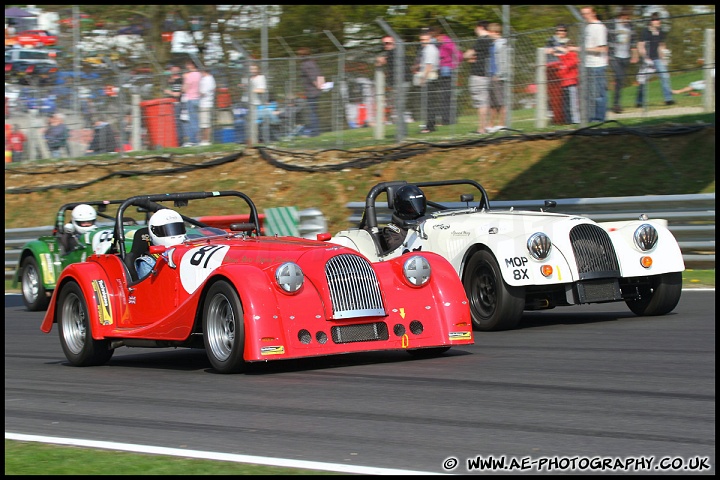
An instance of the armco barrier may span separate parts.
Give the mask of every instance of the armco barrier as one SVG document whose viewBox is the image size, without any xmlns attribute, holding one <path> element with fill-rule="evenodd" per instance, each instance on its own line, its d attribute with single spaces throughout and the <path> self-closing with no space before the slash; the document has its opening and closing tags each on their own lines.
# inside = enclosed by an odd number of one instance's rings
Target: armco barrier
<svg viewBox="0 0 720 480">
<path fill-rule="evenodd" d="M 594 198 L 547 199 L 557 201 L 557 206 L 549 211 L 582 215 L 597 221 L 617 221 L 637 219 L 643 212 L 651 219 L 666 219 L 670 230 L 678 241 L 687 268 L 698 269 L 715 268 L 715 193 L 710 194 L 664 195 Z M 491 209 L 539 210 L 544 207 L 544 200 L 498 201 L 490 201 Z M 365 202 L 351 202 L 346 205 L 350 210 L 349 225 L 359 225 L 365 205 Z M 390 221 L 391 212 L 386 203 L 376 202 L 376 209 L 379 225 Z M 463 207 L 465 203 L 452 202 L 445 204 L 451 207 Z"/>
<path fill-rule="evenodd" d="M 43 235 L 48 235 L 52 233 L 53 227 L 51 226 L 10 229 L 5 229 L 5 279 L 11 279 L 15 272 L 18 262 L 22 247 L 26 243 Z M 326 219 L 320 210 L 315 208 L 298 211 L 299 222 L 297 227 L 300 237 L 315 239 L 317 234 L 327 232 L 328 229 Z"/>
<path fill-rule="evenodd" d="M 650 218 L 663 218 L 667 220 L 669 228 L 679 242 L 687 269 L 715 268 L 715 193 L 711 194 L 638 196 L 633 197 L 581 198 L 555 200 L 557 204 L 553 211 L 561 213 L 572 213 L 587 216 L 597 221 L 615 221 L 635 219 L 644 212 Z M 21 247 L 27 242 L 53 230 L 51 226 L 13 229 L 5 229 L 5 279 L 11 278 L 16 269 Z M 300 217 L 298 228 L 301 237 L 315 238 L 316 234 L 327 232 L 327 223 L 321 211 L 315 208 L 298 211 Z M 525 200 L 523 201 L 491 201 L 492 208 L 508 208 L 537 210 L 544 207 L 544 200 Z M 357 225 L 361 218 L 365 202 L 351 202 L 346 205 L 350 210 L 349 225 Z M 385 203 L 377 202 L 378 223 L 389 223 L 390 213 Z M 461 206 L 465 204 L 458 202 L 448 206 Z"/>
</svg>

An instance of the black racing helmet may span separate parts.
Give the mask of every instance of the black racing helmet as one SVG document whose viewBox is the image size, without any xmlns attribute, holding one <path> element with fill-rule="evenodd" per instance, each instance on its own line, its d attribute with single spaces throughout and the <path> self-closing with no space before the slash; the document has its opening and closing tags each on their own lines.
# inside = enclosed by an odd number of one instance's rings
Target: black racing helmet
<svg viewBox="0 0 720 480">
<path fill-rule="evenodd" d="M 397 190 L 394 199 L 394 211 L 398 218 L 405 220 L 414 220 L 424 215 L 426 210 L 426 199 L 422 190 L 418 187 L 414 185 L 404 185 Z"/>
</svg>

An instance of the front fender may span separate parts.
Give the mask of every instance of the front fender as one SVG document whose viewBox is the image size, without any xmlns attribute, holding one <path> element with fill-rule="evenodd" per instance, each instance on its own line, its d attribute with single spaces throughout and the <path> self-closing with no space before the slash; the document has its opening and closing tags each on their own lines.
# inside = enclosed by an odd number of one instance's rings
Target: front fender
<svg viewBox="0 0 720 480">
<path fill-rule="evenodd" d="M 264 345 L 287 345 L 291 343 L 285 338 L 289 331 L 284 325 L 283 321 L 300 323 L 309 318 L 325 318 L 325 307 L 319 291 L 307 277 L 305 283 L 299 291 L 293 294 L 283 293 L 275 282 L 274 276 L 275 268 L 263 269 L 249 265 L 224 265 L 213 272 L 204 286 L 205 292 L 214 281 L 225 279 L 233 285 L 239 295 L 243 309 L 246 341 L 244 355 L 245 360 L 260 360 L 266 357 L 260 352 Z"/>
<path fill-rule="evenodd" d="M 657 275 L 672 272 L 684 271 L 685 267 L 682 252 L 676 239 L 667 227 L 667 221 L 648 220 L 650 221 L 633 221 L 622 224 L 600 224 L 608 233 L 613 243 L 620 265 L 621 273 L 624 278 L 651 275 Z M 636 230 L 641 224 L 652 224 L 658 232 L 658 241 L 654 248 L 645 252 L 640 251 L 634 243 L 633 237 Z M 653 262 L 649 268 L 642 267 L 641 258 L 646 256 L 652 257 Z"/>
<path fill-rule="evenodd" d="M 544 285 L 573 282 L 577 280 L 575 270 L 568 261 L 563 251 L 554 243 L 550 254 L 546 259 L 539 261 L 530 256 L 527 247 L 528 235 L 522 235 L 514 237 L 499 234 L 485 239 L 484 243 L 477 243 L 475 248 L 469 249 L 463 261 L 463 269 L 467 264 L 472 254 L 484 245 L 494 255 L 505 282 L 510 286 Z M 548 277 L 542 276 L 541 269 L 542 265 L 552 265 L 553 273 Z"/>
</svg>

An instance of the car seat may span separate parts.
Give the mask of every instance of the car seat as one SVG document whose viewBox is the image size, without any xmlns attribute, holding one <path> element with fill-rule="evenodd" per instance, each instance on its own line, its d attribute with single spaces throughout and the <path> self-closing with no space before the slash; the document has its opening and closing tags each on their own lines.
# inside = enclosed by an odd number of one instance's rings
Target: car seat
<svg viewBox="0 0 720 480">
<path fill-rule="evenodd" d="M 129 252 L 126 252 L 124 262 L 129 272 L 133 282 L 138 280 L 137 271 L 135 265 L 135 260 L 143 254 L 149 253 L 150 239 L 148 227 L 144 227 L 135 231 L 132 246 Z"/>
</svg>

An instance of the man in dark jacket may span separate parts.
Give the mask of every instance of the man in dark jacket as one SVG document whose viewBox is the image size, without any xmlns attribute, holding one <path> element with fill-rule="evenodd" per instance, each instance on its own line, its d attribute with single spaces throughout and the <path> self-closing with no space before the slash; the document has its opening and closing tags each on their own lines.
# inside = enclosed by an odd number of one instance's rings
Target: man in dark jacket
<svg viewBox="0 0 720 480">
<path fill-rule="evenodd" d="M 93 138 L 87 149 L 86 154 L 90 155 L 94 154 L 115 152 L 117 149 L 117 143 L 114 132 L 111 125 L 107 122 L 103 120 L 97 120 L 95 123 Z"/>
</svg>

